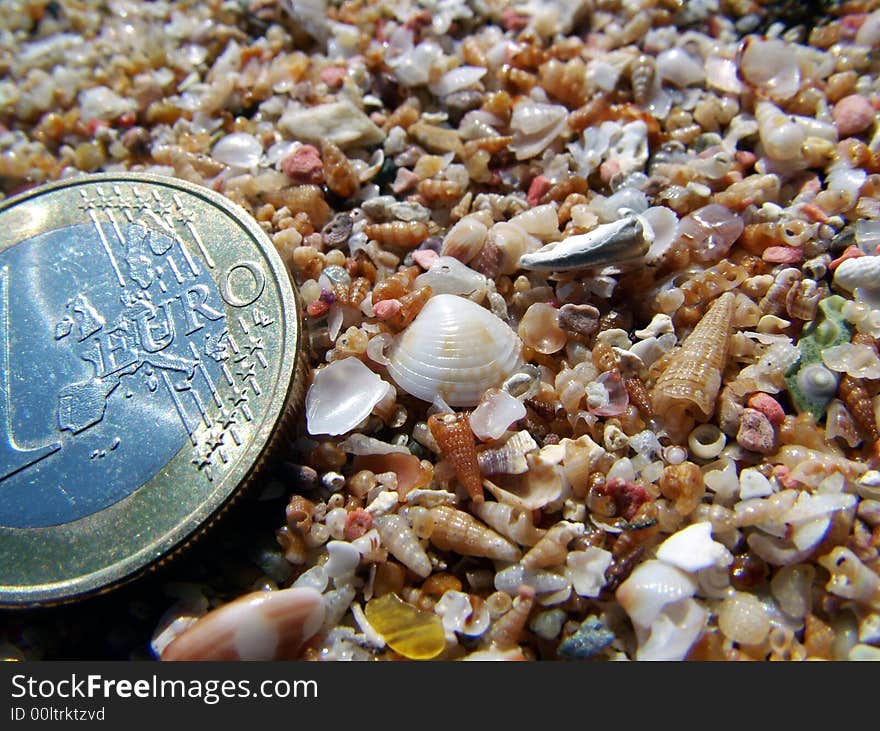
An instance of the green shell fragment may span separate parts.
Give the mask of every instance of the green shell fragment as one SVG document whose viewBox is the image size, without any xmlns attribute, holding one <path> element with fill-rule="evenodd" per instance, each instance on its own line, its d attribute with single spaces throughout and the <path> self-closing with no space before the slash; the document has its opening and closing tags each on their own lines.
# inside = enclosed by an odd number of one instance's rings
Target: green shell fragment
<svg viewBox="0 0 880 731">
<path fill-rule="evenodd" d="M 851 337 L 851 328 L 844 317 L 843 308 L 847 301 L 836 294 L 819 301 L 817 319 L 806 327 L 797 344 L 801 356 L 788 370 L 785 375 L 785 382 L 795 406 L 799 412 L 809 412 L 817 422 L 823 418 L 826 409 L 836 392 L 839 375 L 826 368 L 822 359 L 822 351 L 828 348 L 849 342 Z"/>
<path fill-rule="evenodd" d="M 599 653 L 612 643 L 615 638 L 614 634 L 595 614 L 586 618 L 575 632 L 560 643 L 558 650 L 560 656 L 570 659 L 587 659 Z"/>
</svg>

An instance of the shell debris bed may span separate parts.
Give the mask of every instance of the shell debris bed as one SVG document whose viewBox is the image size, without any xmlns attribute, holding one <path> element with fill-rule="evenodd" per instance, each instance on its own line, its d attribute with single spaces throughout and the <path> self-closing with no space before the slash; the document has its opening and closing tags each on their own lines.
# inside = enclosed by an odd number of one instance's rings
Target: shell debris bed
<svg viewBox="0 0 880 731">
<path fill-rule="evenodd" d="M 271 237 L 306 305 L 311 384 L 297 432 L 258 492 L 259 518 L 235 539 L 215 543 L 209 571 L 183 561 L 126 604 L 118 629 L 93 631 L 103 644 L 67 647 L 57 627 L 22 613 L 0 629 L 1 652 L 12 659 L 89 655 L 199 660 L 203 656 L 324 660 L 730 660 L 877 659 L 880 654 L 880 388 L 878 266 L 880 259 L 880 3 L 695 2 L 652 0 L 621 2 L 276 0 L 119 2 L 10 0 L 0 20 L 0 184 L 4 195 L 90 171 L 147 171 L 206 185 L 244 207 Z"/>
</svg>

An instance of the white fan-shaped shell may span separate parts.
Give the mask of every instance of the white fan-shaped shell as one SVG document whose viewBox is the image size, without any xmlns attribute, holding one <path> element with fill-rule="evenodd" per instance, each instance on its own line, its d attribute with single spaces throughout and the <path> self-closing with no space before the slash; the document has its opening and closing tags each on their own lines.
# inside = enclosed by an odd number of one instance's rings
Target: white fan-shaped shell
<svg viewBox="0 0 880 731">
<path fill-rule="evenodd" d="M 452 406 L 472 406 L 477 404 L 486 390 L 500 384 L 520 366 L 522 343 L 513 329 L 488 310 L 465 298 L 449 294 L 439 294 L 430 299 L 413 322 L 393 342 L 388 353 L 388 373 L 398 386 L 411 395 L 429 402 L 439 396 Z"/>
</svg>

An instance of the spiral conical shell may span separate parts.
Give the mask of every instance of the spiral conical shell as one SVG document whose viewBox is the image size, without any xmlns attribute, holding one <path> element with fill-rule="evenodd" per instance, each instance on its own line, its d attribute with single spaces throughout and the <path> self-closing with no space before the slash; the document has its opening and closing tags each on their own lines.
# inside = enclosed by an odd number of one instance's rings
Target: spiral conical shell
<svg viewBox="0 0 880 731">
<path fill-rule="evenodd" d="M 519 549 L 512 543 L 477 520 L 467 513 L 448 506 L 442 506 L 430 509 L 430 516 L 433 520 L 433 529 L 430 536 L 431 543 L 441 550 L 452 551 L 463 555 L 476 556 L 509 561 L 517 561 L 521 555 Z"/>
<path fill-rule="evenodd" d="M 511 609 L 497 619 L 490 629 L 487 638 L 487 644 L 491 647 L 502 650 L 511 649 L 518 645 L 522 637 L 530 613 L 534 605 L 534 593 L 529 587 L 523 586 L 520 590 L 520 594 L 514 600 Z"/>
<path fill-rule="evenodd" d="M 377 517 L 374 523 L 378 531 L 383 544 L 393 556 L 415 573 L 424 578 L 431 574 L 432 567 L 429 557 L 422 547 L 416 535 L 402 516 L 394 514 Z"/>
<path fill-rule="evenodd" d="M 482 479 L 477 457 L 475 438 L 466 413 L 446 414 L 433 414 L 428 419 L 427 425 L 439 446 L 443 455 L 451 464 L 459 481 L 463 485 L 474 502 L 484 502 Z"/>
<path fill-rule="evenodd" d="M 651 393 L 651 399 L 655 413 L 667 415 L 671 418 L 686 412 L 692 417 L 706 419 L 712 415 L 715 401 L 720 389 L 723 369 L 726 361 L 734 307 L 735 294 L 727 292 L 717 298 L 684 342 L 680 350 L 659 377 Z"/>
<path fill-rule="evenodd" d="M 536 569 L 559 565 L 565 562 L 568 552 L 568 546 L 571 541 L 584 533 L 584 525 L 580 523 L 574 523 L 567 521 L 560 521 L 548 530 L 544 536 L 525 554 L 521 561 L 522 565 L 529 569 Z"/>
<path fill-rule="evenodd" d="M 388 372 L 395 383 L 408 393 L 429 402 L 440 396 L 451 406 L 475 406 L 485 391 L 500 384 L 520 366 L 522 342 L 510 326 L 486 309 L 465 298 L 449 294 L 439 294 L 428 300 L 414 321 L 395 339 L 387 355 L 389 361 Z"/>
</svg>

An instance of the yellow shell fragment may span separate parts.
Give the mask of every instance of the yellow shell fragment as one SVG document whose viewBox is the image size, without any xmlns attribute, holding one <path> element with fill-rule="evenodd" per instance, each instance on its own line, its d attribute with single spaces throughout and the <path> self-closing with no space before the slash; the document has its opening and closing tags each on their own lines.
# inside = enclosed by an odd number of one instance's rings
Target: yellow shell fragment
<svg viewBox="0 0 880 731">
<path fill-rule="evenodd" d="M 391 593 L 367 602 L 365 609 L 365 616 L 375 630 L 381 634 L 391 649 L 409 659 L 420 660 L 433 658 L 442 652 L 446 644 L 442 621 L 438 615 L 421 611 L 400 599 L 396 594 Z"/>
</svg>

